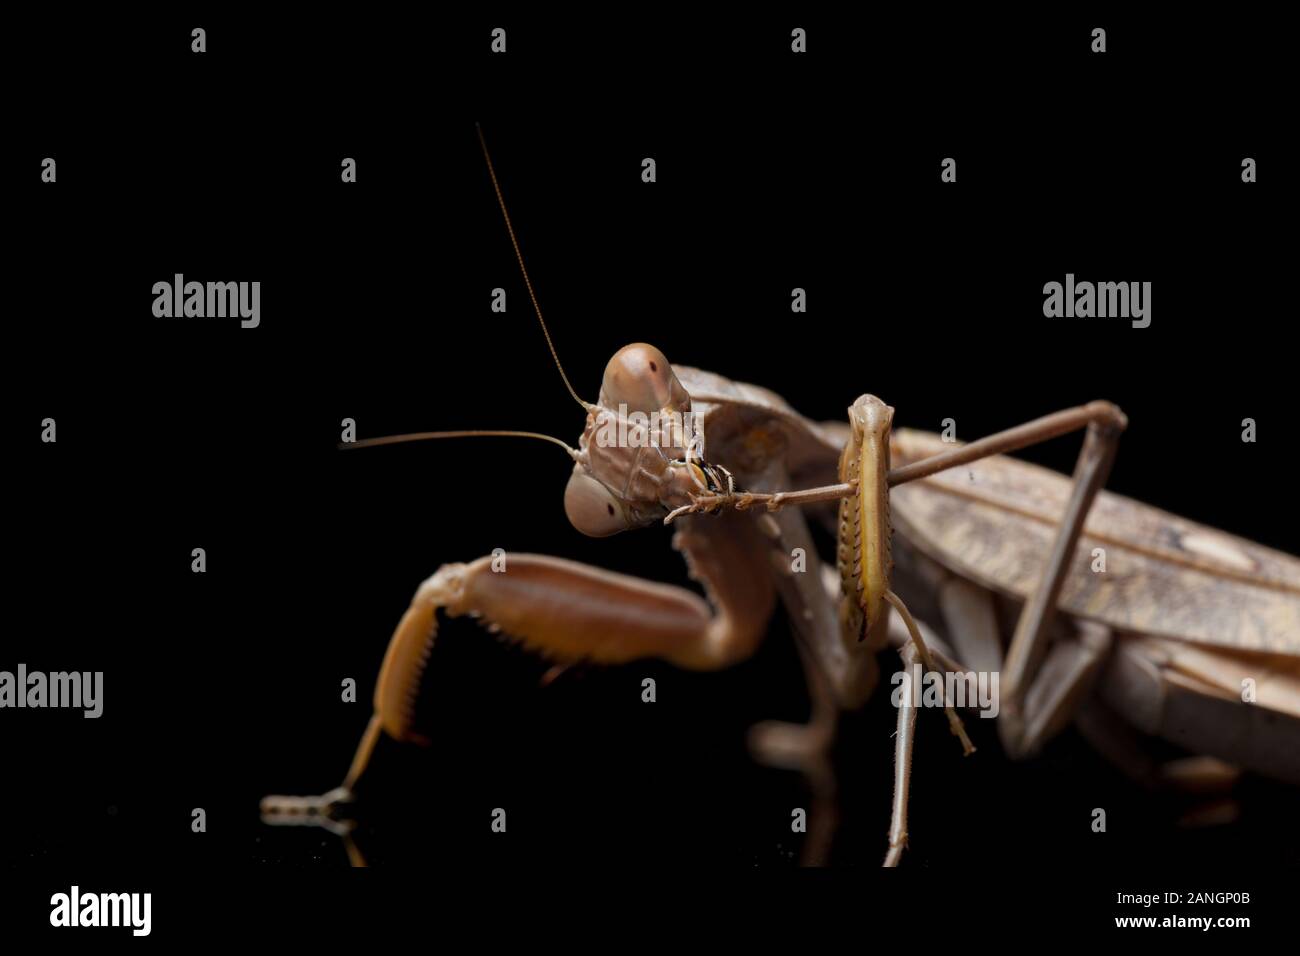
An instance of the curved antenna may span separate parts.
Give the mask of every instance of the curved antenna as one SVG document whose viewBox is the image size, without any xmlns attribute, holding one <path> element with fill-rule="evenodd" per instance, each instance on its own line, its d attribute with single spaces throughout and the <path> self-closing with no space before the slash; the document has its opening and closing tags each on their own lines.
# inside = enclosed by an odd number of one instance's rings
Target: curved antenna
<svg viewBox="0 0 1300 956">
<path fill-rule="evenodd" d="M 476 129 L 494 190 L 503 215 L 509 236 L 528 292 L 544 335 L 547 344 L 564 384 L 574 399 L 587 411 L 595 407 L 580 398 L 572 386 L 561 364 L 556 350 L 541 312 L 540 307 L 524 263 L 519 244 L 516 237 L 482 131 L 480 124 L 476 123 Z"/>
<path fill-rule="evenodd" d="M 578 452 L 558 438 L 540 433 L 525 431 L 501 430 L 459 430 L 411 433 L 365 439 L 352 442 L 343 442 L 338 445 L 342 449 L 373 447 L 426 440 L 473 437 L 515 437 L 532 438 L 549 442 L 563 448 L 573 460 L 577 460 Z"/>
</svg>

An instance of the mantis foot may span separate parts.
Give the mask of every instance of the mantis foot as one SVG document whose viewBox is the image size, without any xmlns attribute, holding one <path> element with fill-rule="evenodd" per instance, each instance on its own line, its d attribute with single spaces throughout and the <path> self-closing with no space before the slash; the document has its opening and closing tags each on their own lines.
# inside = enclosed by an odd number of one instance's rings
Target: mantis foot
<svg viewBox="0 0 1300 956">
<path fill-rule="evenodd" d="M 262 822 L 273 825 L 318 825 L 337 832 L 341 830 L 345 832 L 352 828 L 351 821 L 346 819 L 340 812 L 342 808 L 354 802 L 356 798 L 348 787 L 338 787 L 320 796 L 300 796 L 270 795 L 263 798 L 260 805 Z"/>
</svg>

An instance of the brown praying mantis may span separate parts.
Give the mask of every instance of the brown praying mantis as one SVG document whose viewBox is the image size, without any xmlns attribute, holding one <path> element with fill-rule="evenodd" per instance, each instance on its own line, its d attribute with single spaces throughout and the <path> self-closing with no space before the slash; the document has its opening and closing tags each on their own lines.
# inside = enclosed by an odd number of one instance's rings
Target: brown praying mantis
<svg viewBox="0 0 1300 956">
<path fill-rule="evenodd" d="M 807 724 L 764 722 L 751 729 L 751 748 L 764 763 L 802 770 L 823 797 L 829 788 L 826 759 L 842 710 L 861 707 L 879 683 L 878 653 L 897 646 L 907 667 L 945 675 L 973 668 L 1000 674 L 999 736 L 1012 757 L 1030 756 L 1072 720 L 1105 753 L 1143 779 L 1212 779 L 1240 766 L 1300 784 L 1300 560 L 1101 490 L 1127 422 L 1119 408 L 1102 400 L 1071 408 L 965 445 L 893 426 L 894 408 L 866 394 L 849 406 L 847 423 L 811 422 L 773 392 L 694 368 L 675 366 L 649 344 L 626 345 L 609 360 L 596 403 L 581 400 L 565 374 L 534 293 L 482 132 L 478 132 L 487 167 L 533 307 L 564 385 L 587 415 L 577 449 L 549 435 L 512 431 L 430 432 L 357 441 L 348 448 L 457 437 L 531 437 L 558 444 L 574 462 L 563 505 L 571 524 L 597 538 L 662 522 L 676 525 L 673 542 L 704 594 L 541 554 L 512 554 L 501 572 L 490 557 L 444 565 L 421 585 L 391 638 L 378 678 L 372 716 L 342 786 L 319 797 L 266 797 L 261 807 L 268 822 L 329 821 L 352 796 L 381 733 L 400 741 L 419 741 L 412 714 L 437 631 L 438 614 L 470 615 L 552 661 L 615 664 L 653 657 L 693 671 L 723 669 L 754 653 L 779 602 L 785 608 L 800 652 L 813 707 Z M 898 705 L 893 809 L 885 865 L 897 865 L 905 846 L 917 704 L 903 694 Z M 1084 441 L 1071 479 L 1004 455 L 1078 430 Z M 1163 773 L 1133 744 L 1138 732 L 1170 740 L 1194 754 L 1217 758 Z M 824 523 L 836 536 L 835 572 L 822 562 L 811 538 L 810 520 Z M 821 861 L 832 810 L 814 811 L 808 861 Z M 968 755 L 973 749 L 953 700 L 942 700 L 950 729 Z"/>
</svg>

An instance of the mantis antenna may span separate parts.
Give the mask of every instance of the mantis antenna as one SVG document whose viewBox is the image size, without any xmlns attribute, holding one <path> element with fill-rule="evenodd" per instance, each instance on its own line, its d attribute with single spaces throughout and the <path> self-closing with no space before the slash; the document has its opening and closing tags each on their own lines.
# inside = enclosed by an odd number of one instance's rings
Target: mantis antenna
<svg viewBox="0 0 1300 956">
<path fill-rule="evenodd" d="M 480 125 L 476 122 L 476 129 L 491 180 L 524 281 L 548 346 L 563 382 L 571 395 L 585 410 L 591 410 L 593 406 L 581 399 L 572 386 L 562 366 L 545 322 L 535 293 L 525 266 L 520 248 L 503 196 Z"/>
<path fill-rule="evenodd" d="M 587 411 L 596 408 L 580 398 L 572 386 L 560 362 L 525 266 L 522 255 L 480 125 L 476 123 L 476 129 L 491 180 L 523 278 L 550 352 L 566 388 L 574 399 Z M 523 437 L 548 441 L 564 449 L 575 462 L 579 453 L 558 438 L 540 433 L 508 430 L 459 430 L 402 434 L 341 443 L 342 449 L 372 447 L 425 440 L 472 437 Z"/>
<path fill-rule="evenodd" d="M 339 447 L 343 449 L 371 447 L 426 440 L 472 437 L 520 437 L 544 440 L 563 448 L 575 461 L 578 452 L 559 439 L 545 434 L 526 431 L 504 430 L 457 430 L 413 433 L 394 435 L 340 443 Z"/>
</svg>

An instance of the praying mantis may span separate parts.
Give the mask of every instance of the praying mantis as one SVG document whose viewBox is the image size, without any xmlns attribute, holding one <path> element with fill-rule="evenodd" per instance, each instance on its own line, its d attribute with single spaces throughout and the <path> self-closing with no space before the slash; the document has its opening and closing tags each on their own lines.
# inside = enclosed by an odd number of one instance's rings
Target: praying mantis
<svg viewBox="0 0 1300 956">
<path fill-rule="evenodd" d="M 420 586 L 390 641 L 377 681 L 372 716 L 341 786 L 318 797 L 266 797 L 261 808 L 268 822 L 319 822 L 334 829 L 381 736 L 419 743 L 413 712 L 437 634 L 438 616 L 469 615 L 552 661 L 616 664 L 652 658 L 699 672 L 726 668 L 754 654 L 778 605 L 786 611 L 799 650 L 813 708 L 808 723 L 764 722 L 751 728 L 750 747 L 760 762 L 803 771 L 822 794 L 840 712 L 860 707 L 880 685 L 879 653 L 897 646 L 907 669 L 942 675 L 978 670 L 1000 674 L 999 738 L 1011 757 L 1029 757 L 1072 721 L 1103 751 L 1140 778 L 1205 783 L 1243 767 L 1300 784 L 1300 560 L 1103 491 L 1127 418 L 1115 404 L 1095 400 L 964 445 L 894 426 L 894 408 L 869 393 L 852 402 L 845 422 L 812 422 L 772 391 L 671 362 L 652 344 L 631 343 L 609 359 L 596 402 L 582 400 L 563 369 L 536 297 L 481 130 L 484 158 L 534 310 L 564 386 L 586 414 L 576 449 L 553 436 L 521 431 L 442 431 L 360 440 L 347 448 L 452 438 L 523 437 L 548 441 L 564 450 L 574 467 L 563 500 L 574 529 L 597 538 L 667 522 L 699 593 L 543 554 L 512 553 L 501 568 L 491 556 L 442 566 Z M 898 700 L 892 816 L 884 864 L 897 866 L 906 846 L 917 705 L 905 694 Z M 1005 455 L 1080 430 L 1084 442 L 1070 478 Z M 1139 735 L 1162 737 L 1205 759 L 1169 773 L 1142 758 Z M 974 752 L 956 702 L 945 695 L 941 706 L 964 755 Z M 837 540 L 833 568 L 816 551 L 809 523 L 825 524 Z M 830 811 L 815 814 L 809 863 L 823 860 Z"/>
</svg>

